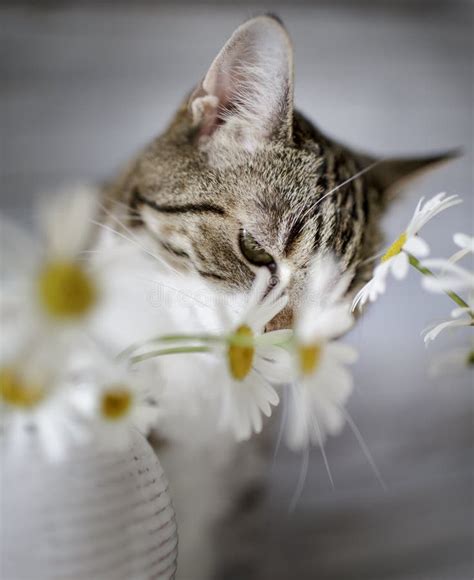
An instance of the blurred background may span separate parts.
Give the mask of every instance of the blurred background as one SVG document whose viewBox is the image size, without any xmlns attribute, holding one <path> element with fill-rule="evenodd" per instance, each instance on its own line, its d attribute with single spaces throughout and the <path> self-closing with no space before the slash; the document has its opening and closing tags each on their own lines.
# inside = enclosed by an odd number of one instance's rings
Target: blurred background
<svg viewBox="0 0 474 580">
<path fill-rule="evenodd" d="M 233 29 L 248 17 L 269 10 L 283 18 L 295 43 L 296 105 L 331 136 L 378 155 L 423 153 L 463 146 L 465 156 L 413 183 L 403 198 L 395 204 L 385 223 L 388 238 L 396 237 L 410 217 L 419 197 L 445 191 L 463 196 L 464 204 L 448 211 L 425 229 L 435 257 L 453 253 L 452 234 L 457 231 L 473 232 L 473 6 L 470 2 L 390 1 L 279 2 L 269 3 L 205 2 L 1 2 L 2 48 L 0 55 L 1 143 L 0 195 L 2 212 L 29 222 L 35 194 L 77 179 L 95 181 L 108 177 L 163 128 L 185 93 L 198 81 Z M 464 373 L 431 379 L 427 370 L 437 354 L 467 343 L 468 334 L 445 335 L 426 351 L 419 332 L 431 322 L 449 316 L 451 305 L 445 297 L 423 294 L 415 271 L 405 283 L 392 283 L 386 295 L 361 320 L 348 339 L 358 347 L 362 356 L 355 369 L 356 389 L 348 410 L 359 427 L 386 482 L 386 491 L 379 485 L 350 427 L 329 442 L 326 449 L 336 487 L 332 488 L 319 450 L 312 452 L 304 488 L 294 511 L 288 512 L 301 470 L 302 458 L 281 448 L 268 478 L 270 493 L 248 523 L 248 533 L 259 546 L 262 566 L 257 580 L 352 580 L 467 580 L 473 577 L 472 376 Z M 234 570 L 218 572 L 219 580 L 251 578 Z M 219 550 L 229 551 L 232 537 L 224 534 Z"/>
</svg>

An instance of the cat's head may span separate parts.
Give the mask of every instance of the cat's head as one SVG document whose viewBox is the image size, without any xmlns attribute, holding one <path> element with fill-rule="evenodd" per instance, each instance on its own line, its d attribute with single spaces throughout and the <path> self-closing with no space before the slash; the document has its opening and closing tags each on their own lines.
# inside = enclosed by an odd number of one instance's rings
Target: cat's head
<svg viewBox="0 0 474 580">
<path fill-rule="evenodd" d="M 379 241 L 379 218 L 386 204 L 388 188 L 410 173 L 440 158 L 406 162 L 382 162 L 372 168 L 373 159 L 356 154 L 326 138 L 293 107 L 293 54 L 289 36 L 279 20 L 271 16 L 261 16 L 248 21 L 237 29 L 213 62 L 203 80 L 182 105 L 166 132 L 144 151 L 120 185 L 120 196 L 129 203 L 133 215 L 152 236 L 161 255 L 176 268 L 192 270 L 223 289 L 249 289 L 257 268 L 265 267 L 277 274 L 283 264 L 293 273 L 289 288 L 290 306 L 280 319 L 278 326 L 289 324 L 292 306 L 302 290 L 306 271 L 315 252 L 332 252 L 341 262 L 342 268 L 352 274 L 354 290 L 370 276 L 372 266 L 366 260 L 376 252 Z"/>
</svg>

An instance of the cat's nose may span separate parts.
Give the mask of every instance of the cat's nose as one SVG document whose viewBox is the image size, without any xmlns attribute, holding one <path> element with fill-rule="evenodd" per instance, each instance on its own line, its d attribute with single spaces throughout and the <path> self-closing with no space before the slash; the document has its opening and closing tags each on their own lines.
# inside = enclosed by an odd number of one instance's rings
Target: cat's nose
<svg viewBox="0 0 474 580">
<path fill-rule="evenodd" d="M 268 332 L 275 330 L 286 329 L 291 328 L 293 323 L 293 309 L 289 306 L 287 306 L 265 326 L 265 331 Z"/>
</svg>

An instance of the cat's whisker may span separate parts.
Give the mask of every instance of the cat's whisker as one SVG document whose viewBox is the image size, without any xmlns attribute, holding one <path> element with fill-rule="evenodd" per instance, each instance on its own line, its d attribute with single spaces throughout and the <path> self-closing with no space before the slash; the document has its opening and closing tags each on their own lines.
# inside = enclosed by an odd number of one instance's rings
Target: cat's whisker
<svg viewBox="0 0 474 580">
<path fill-rule="evenodd" d="M 95 220 L 91 220 L 93 224 L 109 232 L 114 234 L 135 246 L 154 259 L 159 263 L 165 266 L 174 273 L 179 276 L 183 275 L 170 265 L 164 260 L 152 252 L 142 244 L 135 239 L 131 238 L 127 236 L 123 233 L 106 224 L 104 224 Z"/>
<path fill-rule="evenodd" d="M 314 425 L 316 429 L 319 444 L 321 452 L 326 469 L 332 488 L 335 489 L 334 481 L 332 475 L 324 445 L 324 441 L 319 423 L 315 417 L 313 417 Z"/>
<path fill-rule="evenodd" d="M 387 491 L 387 486 L 364 439 L 360 431 L 350 415 L 347 410 L 342 407 L 338 407 L 344 416 L 363 452 L 377 480 L 384 491 Z"/>
<path fill-rule="evenodd" d="M 272 466 L 272 470 L 274 470 L 276 463 L 277 455 L 281 445 L 286 424 L 288 414 L 287 410 L 288 402 L 287 388 L 282 388 L 282 394 L 281 415 L 279 428 L 277 438 L 273 455 Z"/>
<path fill-rule="evenodd" d="M 384 252 L 382 251 L 367 258 L 361 262 L 360 261 L 360 265 L 364 265 L 372 262 L 380 258 L 384 255 Z"/>
<path fill-rule="evenodd" d="M 339 184 L 335 187 L 325 194 L 312 205 L 302 214 L 297 215 L 295 220 L 304 220 L 308 215 L 318 205 L 331 195 L 346 185 L 350 183 L 361 176 L 370 171 L 376 166 L 386 160 L 382 158 L 370 164 L 347 179 Z"/>
<path fill-rule="evenodd" d="M 183 297 L 193 301 L 200 305 L 213 310 L 213 307 L 206 303 L 201 301 L 193 296 L 181 290 L 163 282 L 154 279 L 136 275 L 135 277 L 150 283 L 157 284 L 182 296 Z M 79 254 L 103 254 L 108 250 L 100 249 L 98 250 L 84 250 Z"/>
<path fill-rule="evenodd" d="M 167 264 L 165 260 L 156 255 L 143 245 L 134 232 L 121 220 L 116 215 L 111 212 L 102 204 L 99 204 L 101 208 L 109 218 L 113 220 L 120 227 L 135 240 L 136 244 L 140 247 L 145 251 L 151 256 L 159 262 L 165 265 L 177 274 L 180 275 L 180 273 L 171 266 Z"/>
<path fill-rule="evenodd" d="M 297 504 L 301 497 L 307 477 L 309 464 L 310 449 L 309 444 L 303 451 L 300 472 L 296 488 L 289 505 L 289 513 L 293 513 L 295 509 Z"/>
</svg>

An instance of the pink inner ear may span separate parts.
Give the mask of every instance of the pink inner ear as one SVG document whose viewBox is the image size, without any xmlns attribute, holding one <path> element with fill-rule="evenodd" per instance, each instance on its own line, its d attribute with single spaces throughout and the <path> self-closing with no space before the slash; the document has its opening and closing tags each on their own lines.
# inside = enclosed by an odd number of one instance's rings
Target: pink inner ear
<svg viewBox="0 0 474 580">
<path fill-rule="evenodd" d="M 203 113 L 203 120 L 200 126 L 199 133 L 200 136 L 210 136 L 216 129 L 220 125 L 218 113 L 219 107 L 210 107 Z"/>
<path fill-rule="evenodd" d="M 219 128 L 219 135 L 223 138 L 229 137 L 230 142 L 240 142 L 245 148 L 254 150 L 260 141 L 269 139 L 276 134 L 283 135 L 282 127 L 291 138 L 292 94 L 291 78 L 292 64 L 291 46 L 286 32 L 280 24 L 268 17 L 258 17 L 239 27 L 213 62 L 199 89 L 195 92 L 191 100 L 191 108 L 195 125 L 199 126 L 199 136 L 211 137 Z"/>
<path fill-rule="evenodd" d="M 202 121 L 199 133 L 203 136 L 209 136 L 221 125 L 225 122 L 225 115 L 237 107 L 231 103 L 235 97 L 235 87 L 238 82 L 237 73 L 234 72 L 234 80 L 232 76 L 233 65 L 227 64 L 221 68 L 224 70 L 215 69 L 211 69 L 203 83 L 203 90 L 209 95 L 217 97 L 217 102 L 215 99 L 203 100 L 202 105 Z"/>
</svg>

